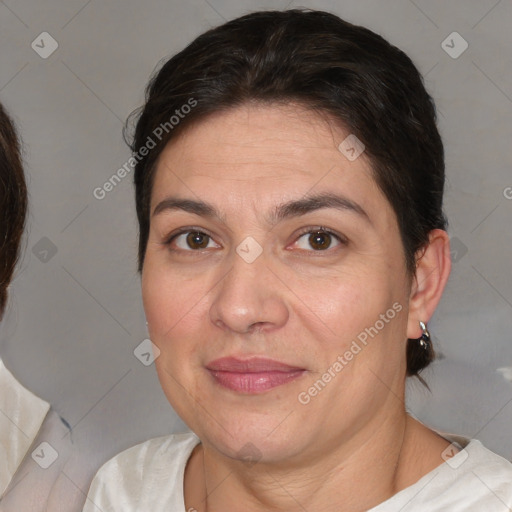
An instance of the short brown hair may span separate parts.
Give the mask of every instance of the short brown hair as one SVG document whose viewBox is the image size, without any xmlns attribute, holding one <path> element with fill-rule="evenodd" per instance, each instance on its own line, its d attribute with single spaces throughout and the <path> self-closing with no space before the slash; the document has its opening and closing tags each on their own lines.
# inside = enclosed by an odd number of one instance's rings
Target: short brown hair
<svg viewBox="0 0 512 512">
<path fill-rule="evenodd" d="M 20 143 L 12 120 L 0 103 L 0 319 L 3 314 L 7 299 L 7 289 L 11 281 L 18 258 L 20 243 L 24 228 L 27 208 L 27 190 L 22 163 Z"/>
</svg>

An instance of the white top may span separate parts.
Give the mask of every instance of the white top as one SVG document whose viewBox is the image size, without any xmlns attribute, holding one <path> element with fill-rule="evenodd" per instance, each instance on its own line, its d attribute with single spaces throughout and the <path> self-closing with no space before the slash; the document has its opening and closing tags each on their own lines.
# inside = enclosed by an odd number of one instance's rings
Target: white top
<svg viewBox="0 0 512 512">
<path fill-rule="evenodd" d="M 5 366 L 0 358 L 0 512 L 71 512 L 81 510 L 84 500 L 83 496 L 70 482 L 69 478 L 62 471 L 70 456 L 72 448 L 68 429 L 58 414 L 50 408 L 50 404 L 39 398 L 20 384 Z"/>
<path fill-rule="evenodd" d="M 135 446 L 119 454 L 102 466 L 91 484 L 84 512 L 143 511 L 159 512 L 163 511 L 186 512 L 183 493 L 184 469 L 193 449 L 200 441 L 194 433 L 187 433 L 155 438 Z M 484 447 L 478 440 L 471 440 L 461 451 L 410 486 L 368 512 L 464 512 L 470 511 L 495 512 L 509 512 L 512 505 L 512 464 Z"/>
<path fill-rule="evenodd" d="M 4 493 L 37 435 L 48 412 L 50 405 L 29 391 L 20 384 L 7 369 L 0 358 L 0 499 Z"/>
</svg>

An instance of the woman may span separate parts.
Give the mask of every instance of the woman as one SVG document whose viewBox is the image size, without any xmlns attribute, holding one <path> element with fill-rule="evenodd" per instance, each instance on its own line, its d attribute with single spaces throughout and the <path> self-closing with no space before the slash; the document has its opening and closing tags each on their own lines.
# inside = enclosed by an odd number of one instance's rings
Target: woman
<svg viewBox="0 0 512 512">
<path fill-rule="evenodd" d="M 467 510 L 508 511 L 512 503 L 512 464 L 484 448 L 479 441 L 440 435 L 409 416 L 404 406 L 405 377 L 418 375 L 435 358 L 427 324 L 438 304 L 450 272 L 449 240 L 442 208 L 444 177 L 443 146 L 435 124 L 435 107 L 409 57 L 376 34 L 324 12 L 293 11 L 253 13 L 206 32 L 164 65 L 149 85 L 133 141 L 137 213 L 140 227 L 139 257 L 144 305 L 160 382 L 169 402 L 194 433 L 154 439 L 125 451 L 103 466 L 93 482 L 85 510 L 260 511 L 358 511 Z"/>
<path fill-rule="evenodd" d="M 35 395 L 20 384 L 0 359 L 0 511 L 5 512 L 31 512 L 61 510 L 64 503 L 66 510 L 77 510 L 81 500 L 74 489 L 69 489 L 69 481 L 61 472 L 71 453 L 71 446 L 66 425 L 57 413 L 50 408 L 50 404 Z M 21 158 L 19 141 L 11 119 L 0 103 L 0 319 L 7 305 L 7 293 L 17 261 L 25 222 L 27 207 L 27 191 Z"/>
</svg>

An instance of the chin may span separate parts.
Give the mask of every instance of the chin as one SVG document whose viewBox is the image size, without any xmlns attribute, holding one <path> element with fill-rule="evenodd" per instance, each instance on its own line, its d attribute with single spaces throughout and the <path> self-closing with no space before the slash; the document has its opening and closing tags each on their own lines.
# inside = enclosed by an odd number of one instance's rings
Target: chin
<svg viewBox="0 0 512 512">
<path fill-rule="evenodd" d="M 205 445 L 209 445 L 215 450 L 232 459 L 253 463 L 257 462 L 278 463 L 302 452 L 308 433 L 304 431 L 298 423 L 296 415 L 292 414 L 288 417 L 281 411 L 277 414 L 234 413 L 230 416 L 222 415 L 229 420 L 223 420 L 220 424 L 208 417 L 197 418 L 188 424 Z"/>
</svg>

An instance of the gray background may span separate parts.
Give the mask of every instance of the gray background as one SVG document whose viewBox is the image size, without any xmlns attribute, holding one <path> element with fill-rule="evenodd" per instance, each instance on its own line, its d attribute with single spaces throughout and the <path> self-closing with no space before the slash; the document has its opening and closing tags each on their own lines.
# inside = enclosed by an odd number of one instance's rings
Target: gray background
<svg viewBox="0 0 512 512">
<path fill-rule="evenodd" d="M 512 366 L 512 235 L 512 177 L 512 43 L 512 1 L 455 1 L 312 1 L 307 4 L 282 1 L 191 0 L 187 1 L 7 0 L 0 2 L 0 99 L 14 116 L 23 136 L 30 193 L 30 212 L 24 254 L 11 290 L 9 309 L 0 327 L 0 356 L 20 381 L 54 406 L 72 427 L 78 462 L 66 469 L 69 482 L 85 492 L 96 468 L 115 453 L 145 439 L 184 429 L 161 392 L 153 365 L 146 367 L 134 356 L 134 349 L 147 337 L 136 268 L 136 226 L 130 174 L 101 201 L 92 195 L 131 156 L 121 137 L 122 124 L 128 114 L 142 103 L 144 86 L 158 62 L 176 52 L 203 31 L 233 17 L 264 8 L 282 9 L 303 6 L 331 11 L 350 21 L 370 27 L 407 52 L 425 75 L 426 84 L 437 103 L 447 159 L 446 207 L 454 249 L 454 269 L 442 302 L 430 326 L 441 357 L 424 375 L 433 392 L 411 381 L 408 405 L 411 412 L 434 428 L 478 438 L 492 450 L 512 459 L 512 385 L 497 368 Z M 43 59 L 30 45 L 45 30 L 59 43 L 57 51 Z M 455 30 L 470 46 L 457 58 L 451 57 L 441 44 Z M 445 43 L 460 51 L 462 41 L 451 38 Z"/>
</svg>

